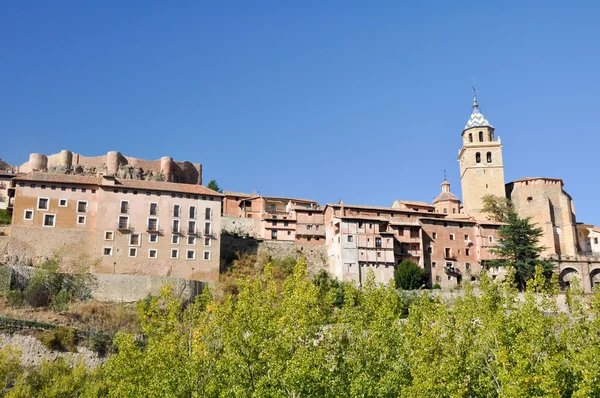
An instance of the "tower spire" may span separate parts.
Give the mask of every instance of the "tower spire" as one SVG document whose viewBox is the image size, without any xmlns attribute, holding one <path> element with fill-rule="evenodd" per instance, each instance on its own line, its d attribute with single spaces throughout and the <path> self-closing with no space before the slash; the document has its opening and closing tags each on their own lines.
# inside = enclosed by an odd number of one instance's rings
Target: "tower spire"
<svg viewBox="0 0 600 398">
<path fill-rule="evenodd" d="M 472 87 L 473 93 L 473 108 L 476 109 L 478 108 L 477 97 L 476 98 L 477 92 L 475 86 L 475 79 L 473 76 L 473 83 Z"/>
</svg>

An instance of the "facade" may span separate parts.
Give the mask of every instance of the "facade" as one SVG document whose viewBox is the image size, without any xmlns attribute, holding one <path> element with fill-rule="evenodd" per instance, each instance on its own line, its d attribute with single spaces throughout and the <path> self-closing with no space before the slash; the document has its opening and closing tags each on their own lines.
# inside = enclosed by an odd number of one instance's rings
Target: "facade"
<svg viewBox="0 0 600 398">
<path fill-rule="evenodd" d="M 464 212 L 468 215 L 477 219 L 485 219 L 486 215 L 482 211 L 482 197 L 488 194 L 499 196 L 505 196 L 504 168 L 502 157 L 502 145 L 499 137 L 495 138 L 495 129 L 490 123 L 480 112 L 476 97 L 474 97 L 472 114 L 462 133 L 463 146 L 459 151 L 458 158 L 460 165 L 460 174 Z"/>
<path fill-rule="evenodd" d="M 218 280 L 220 255 L 221 194 L 200 185 L 120 179 L 112 176 L 97 177 L 34 172 L 17 176 L 13 179 L 14 195 L 13 220 L 9 240 L 9 255 L 23 258 L 28 255 L 33 261 L 50 257 L 58 249 L 68 263 L 83 262 L 90 265 L 93 272 L 123 274 L 148 274 L 206 281 Z"/>
</svg>

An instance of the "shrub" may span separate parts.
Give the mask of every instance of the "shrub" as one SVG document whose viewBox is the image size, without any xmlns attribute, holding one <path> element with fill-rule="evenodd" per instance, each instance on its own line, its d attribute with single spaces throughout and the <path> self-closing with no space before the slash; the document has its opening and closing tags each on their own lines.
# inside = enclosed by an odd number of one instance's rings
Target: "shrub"
<svg viewBox="0 0 600 398">
<path fill-rule="evenodd" d="M 48 349 L 55 350 L 75 352 L 77 343 L 75 329 L 63 326 L 58 326 L 57 329 L 39 332 L 35 335 Z"/>
<path fill-rule="evenodd" d="M 432 287 L 433 290 L 437 290 L 441 289 L 441 287 L 439 283 L 435 283 Z"/>
<path fill-rule="evenodd" d="M 7 305 L 13 307 L 19 307 L 23 305 L 24 303 L 24 297 L 23 292 L 22 292 L 18 290 L 12 290 L 7 292 L 6 297 Z"/>
<path fill-rule="evenodd" d="M 12 220 L 6 209 L 0 209 L 0 225 L 10 225 Z"/>
<path fill-rule="evenodd" d="M 397 267 L 394 272 L 394 276 L 396 287 L 400 289 L 407 290 L 412 290 L 421 288 L 426 279 L 424 271 L 415 263 L 409 260 L 403 260 Z"/>
<path fill-rule="evenodd" d="M 30 305 L 34 307 L 42 307 L 46 306 L 50 303 L 51 297 L 51 293 L 49 288 L 45 282 L 45 276 L 40 274 L 36 274 L 29 282 L 26 287 L 24 293 L 24 300 Z"/>
</svg>

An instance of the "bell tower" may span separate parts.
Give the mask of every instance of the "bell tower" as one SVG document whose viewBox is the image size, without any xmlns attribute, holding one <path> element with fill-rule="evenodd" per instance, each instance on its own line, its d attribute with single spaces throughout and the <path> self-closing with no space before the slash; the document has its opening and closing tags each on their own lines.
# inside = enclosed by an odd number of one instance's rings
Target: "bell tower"
<svg viewBox="0 0 600 398">
<path fill-rule="evenodd" d="M 480 112 L 475 89 L 473 89 L 473 111 L 462 133 L 463 144 L 458 154 L 458 160 L 460 164 L 460 172 L 463 206 L 464 213 L 477 219 L 487 219 L 486 215 L 482 213 L 482 196 L 489 194 L 505 197 L 504 170 L 502 156 L 502 146 L 500 137 L 495 137 L 494 133 L 495 129 L 487 119 Z"/>
</svg>

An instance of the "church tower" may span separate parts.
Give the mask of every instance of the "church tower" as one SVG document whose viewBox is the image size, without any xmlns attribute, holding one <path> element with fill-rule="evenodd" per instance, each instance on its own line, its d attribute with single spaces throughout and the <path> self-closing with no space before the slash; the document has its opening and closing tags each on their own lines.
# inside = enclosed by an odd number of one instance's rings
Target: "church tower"
<svg viewBox="0 0 600 398">
<path fill-rule="evenodd" d="M 496 139 L 494 135 L 494 128 L 486 118 L 480 113 L 475 90 L 473 96 L 473 111 L 462 133 L 463 145 L 459 151 L 458 158 L 460 165 L 460 175 L 462 191 L 463 209 L 466 214 L 477 219 L 486 219 L 487 215 L 482 213 L 482 196 L 489 194 L 506 197 L 502 153 L 502 147 L 500 137 Z"/>
</svg>

